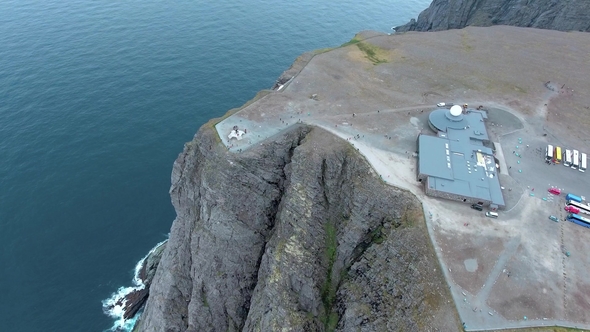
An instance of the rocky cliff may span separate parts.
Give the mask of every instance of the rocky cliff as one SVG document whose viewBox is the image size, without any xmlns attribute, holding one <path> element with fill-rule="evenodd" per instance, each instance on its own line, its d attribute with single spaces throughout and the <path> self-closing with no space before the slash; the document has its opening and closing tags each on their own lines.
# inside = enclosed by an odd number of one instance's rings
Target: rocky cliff
<svg viewBox="0 0 590 332">
<path fill-rule="evenodd" d="M 361 155 L 347 143 L 322 129 L 300 125 L 243 153 L 229 153 L 220 142 L 210 122 L 203 126 L 177 159 L 173 167 L 171 194 L 177 217 L 172 226 L 169 240 L 156 273 L 145 310 L 135 329 L 141 331 L 378 331 L 400 330 L 411 331 L 457 330 L 458 319 L 428 236 L 420 204 L 412 194 L 384 184 Z"/>
<path fill-rule="evenodd" d="M 430 6 L 419 15 L 417 20 L 413 19 L 408 23 L 396 28 L 396 32 L 417 31 L 435 31 L 462 28 L 468 26 L 508 25 L 565 31 L 590 31 L 590 2 L 586 0 L 433 0 Z"/>
</svg>

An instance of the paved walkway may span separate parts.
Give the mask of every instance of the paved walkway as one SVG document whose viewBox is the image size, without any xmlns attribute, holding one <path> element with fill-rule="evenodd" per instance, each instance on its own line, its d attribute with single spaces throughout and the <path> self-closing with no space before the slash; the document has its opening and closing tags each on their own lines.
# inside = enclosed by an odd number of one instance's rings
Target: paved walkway
<svg viewBox="0 0 590 332">
<path fill-rule="evenodd" d="M 499 142 L 495 142 L 493 143 L 496 149 L 496 157 L 498 158 L 500 165 L 500 174 L 504 174 L 507 175 L 509 174 L 508 169 L 508 167 L 505 160 L 503 150 L 501 145 Z"/>
</svg>

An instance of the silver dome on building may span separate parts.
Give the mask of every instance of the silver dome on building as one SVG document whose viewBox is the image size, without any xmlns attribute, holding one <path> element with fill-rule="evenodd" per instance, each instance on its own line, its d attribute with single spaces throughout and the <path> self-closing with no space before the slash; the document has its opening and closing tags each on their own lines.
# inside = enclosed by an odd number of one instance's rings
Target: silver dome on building
<svg viewBox="0 0 590 332">
<path fill-rule="evenodd" d="M 464 116 L 462 107 L 458 105 L 454 105 L 449 109 L 439 109 L 435 110 L 429 114 L 429 127 L 436 132 L 440 131 L 443 132 L 447 132 L 448 129 L 465 129 L 469 126 L 469 122 Z"/>
</svg>

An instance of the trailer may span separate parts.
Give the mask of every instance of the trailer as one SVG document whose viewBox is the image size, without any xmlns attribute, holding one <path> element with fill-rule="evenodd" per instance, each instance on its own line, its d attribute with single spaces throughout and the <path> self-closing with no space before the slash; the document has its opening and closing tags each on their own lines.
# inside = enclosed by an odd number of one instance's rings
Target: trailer
<svg viewBox="0 0 590 332">
<path fill-rule="evenodd" d="M 566 199 L 565 197 L 566 201 L 567 201 L 571 200 L 580 203 L 582 202 L 582 198 L 576 195 L 569 193 L 571 194 L 567 194 Z"/>
</svg>

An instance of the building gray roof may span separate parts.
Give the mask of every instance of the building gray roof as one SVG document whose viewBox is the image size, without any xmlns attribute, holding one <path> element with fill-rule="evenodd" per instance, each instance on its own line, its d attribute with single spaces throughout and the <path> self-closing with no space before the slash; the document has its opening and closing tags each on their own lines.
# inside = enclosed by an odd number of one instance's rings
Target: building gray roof
<svg viewBox="0 0 590 332">
<path fill-rule="evenodd" d="M 487 140 L 488 136 L 483 121 L 485 115 L 478 111 L 464 113 L 464 119 L 477 125 L 471 125 L 467 128 L 445 128 L 446 132 L 439 132 L 437 136 L 419 135 L 419 167 L 420 173 L 429 177 L 428 184 L 431 188 L 444 192 L 485 200 L 501 206 L 505 205 L 498 177 L 498 172 L 492 150 L 483 145 L 483 140 Z"/>
<path fill-rule="evenodd" d="M 420 173 L 426 174 L 433 177 L 451 180 L 454 178 L 451 166 L 450 153 L 450 144 L 448 140 L 434 136 L 420 135 L 419 138 L 419 151 L 420 155 L 419 162 L 419 167 Z"/>
<path fill-rule="evenodd" d="M 484 121 L 487 117 L 486 111 L 472 110 L 470 109 L 463 113 L 453 117 L 449 109 L 437 109 L 429 114 L 429 121 L 438 131 L 447 132 L 451 129 L 460 129 L 469 132 L 469 136 L 478 140 L 488 140 L 489 138 L 486 130 Z"/>
</svg>

